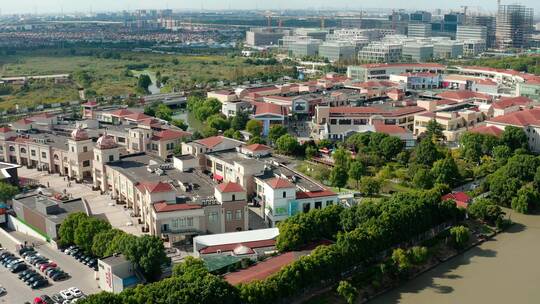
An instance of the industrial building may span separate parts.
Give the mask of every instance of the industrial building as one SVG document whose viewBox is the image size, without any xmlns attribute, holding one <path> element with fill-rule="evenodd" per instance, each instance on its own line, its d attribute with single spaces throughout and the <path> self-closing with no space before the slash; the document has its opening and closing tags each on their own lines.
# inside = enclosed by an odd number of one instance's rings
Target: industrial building
<svg viewBox="0 0 540 304">
<path fill-rule="evenodd" d="M 413 23 L 408 25 L 408 37 L 422 38 L 426 38 L 431 37 L 432 33 L 432 31 L 431 24 L 423 23 Z"/>
<path fill-rule="evenodd" d="M 396 43 L 373 42 L 359 51 L 358 56 L 359 61 L 368 62 L 388 62 L 386 63 L 396 62 L 400 61 L 402 56 L 402 44 Z"/>
<path fill-rule="evenodd" d="M 433 58 L 433 51 L 434 47 L 430 44 L 412 43 L 408 43 L 403 46 L 402 52 L 402 56 L 405 61 L 422 62 L 428 61 Z"/>
<path fill-rule="evenodd" d="M 511 5 L 499 5 L 496 23 L 496 41 L 497 47 L 501 49 L 514 48 L 520 48 L 527 47 L 533 30 L 533 18 L 534 12 L 532 8 L 529 8 L 522 5 L 513 4 Z"/>
<path fill-rule="evenodd" d="M 476 25 L 459 25 L 457 28 L 456 40 L 462 41 L 471 40 L 483 40 L 485 43 L 487 40 L 487 28 L 486 26 Z"/>
<path fill-rule="evenodd" d="M 347 61 L 353 60 L 356 55 L 356 46 L 351 43 L 347 42 L 326 42 L 321 44 L 319 48 L 319 57 L 327 58 L 330 62 Z"/>
<path fill-rule="evenodd" d="M 289 35 L 290 31 L 285 29 L 277 28 L 253 28 L 246 32 L 246 44 L 250 46 L 259 46 L 278 45 L 279 40 L 283 38 L 285 35 Z"/>
</svg>

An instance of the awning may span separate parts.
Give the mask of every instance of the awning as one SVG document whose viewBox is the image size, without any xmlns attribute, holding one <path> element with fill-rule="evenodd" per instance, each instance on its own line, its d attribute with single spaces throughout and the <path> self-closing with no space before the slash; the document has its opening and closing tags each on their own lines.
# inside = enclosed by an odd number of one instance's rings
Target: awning
<svg viewBox="0 0 540 304">
<path fill-rule="evenodd" d="M 221 181 L 223 180 L 223 176 L 222 176 L 218 174 L 214 173 L 213 176 L 216 181 Z"/>
</svg>

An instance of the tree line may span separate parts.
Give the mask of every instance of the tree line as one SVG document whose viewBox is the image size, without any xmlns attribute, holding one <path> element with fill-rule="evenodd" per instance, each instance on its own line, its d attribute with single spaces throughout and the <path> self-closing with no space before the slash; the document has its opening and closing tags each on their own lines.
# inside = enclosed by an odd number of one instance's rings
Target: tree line
<svg viewBox="0 0 540 304">
<path fill-rule="evenodd" d="M 163 243 L 158 237 L 146 235 L 138 237 L 118 229 L 113 229 L 109 223 L 103 220 L 93 217 L 89 217 L 85 213 L 80 212 L 70 214 L 62 223 L 58 232 L 59 245 L 63 247 L 71 245 L 78 245 L 85 253 L 101 258 L 117 253 L 121 253 L 141 271 L 147 280 L 152 281 L 159 279 L 162 267 L 170 264 L 170 259 L 167 257 Z"/>
</svg>

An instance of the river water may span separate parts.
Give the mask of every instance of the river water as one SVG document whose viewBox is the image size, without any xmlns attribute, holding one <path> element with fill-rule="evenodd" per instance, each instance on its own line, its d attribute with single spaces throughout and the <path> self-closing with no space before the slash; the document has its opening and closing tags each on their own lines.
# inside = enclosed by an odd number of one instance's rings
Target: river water
<svg viewBox="0 0 540 304">
<path fill-rule="evenodd" d="M 396 289 L 373 300 L 369 304 L 384 304 L 393 303 L 416 304 L 475 303 L 504 304 L 540 303 L 540 215 L 523 215 L 512 212 L 510 217 L 516 224 L 506 232 L 498 235 L 493 240 L 488 241 L 441 265 Z"/>
</svg>

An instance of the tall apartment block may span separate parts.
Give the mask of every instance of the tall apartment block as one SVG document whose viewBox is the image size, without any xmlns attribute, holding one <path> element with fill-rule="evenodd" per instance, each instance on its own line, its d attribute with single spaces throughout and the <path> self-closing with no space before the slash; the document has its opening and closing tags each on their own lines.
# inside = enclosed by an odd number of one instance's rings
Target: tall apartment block
<svg viewBox="0 0 540 304">
<path fill-rule="evenodd" d="M 422 38 L 426 38 L 431 37 L 432 33 L 432 31 L 431 24 L 427 23 L 410 23 L 408 26 L 408 37 Z"/>
<path fill-rule="evenodd" d="M 522 5 L 514 4 L 510 5 L 499 5 L 496 23 L 496 41 L 497 47 L 502 49 L 511 48 L 522 48 L 527 46 L 531 36 L 533 28 L 533 18 L 534 12 L 532 8 L 529 8 Z"/>
<path fill-rule="evenodd" d="M 496 16 L 478 15 L 476 16 L 469 16 L 467 19 L 469 25 L 478 26 L 485 26 L 487 34 L 486 41 L 486 47 L 490 48 L 495 46 L 496 36 L 495 37 L 496 29 Z"/>
</svg>

